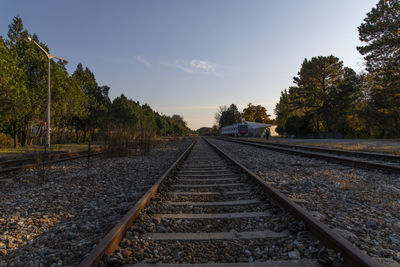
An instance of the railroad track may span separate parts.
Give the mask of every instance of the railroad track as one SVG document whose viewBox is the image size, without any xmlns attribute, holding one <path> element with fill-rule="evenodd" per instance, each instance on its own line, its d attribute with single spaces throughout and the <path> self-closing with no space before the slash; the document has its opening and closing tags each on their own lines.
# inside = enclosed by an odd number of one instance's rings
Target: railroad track
<svg viewBox="0 0 400 267">
<path fill-rule="evenodd" d="M 379 170 L 391 173 L 400 173 L 400 156 L 378 153 L 351 151 L 305 146 L 300 146 L 288 144 L 279 144 L 270 142 L 242 140 L 230 138 L 218 138 L 221 140 L 243 144 L 272 150 L 289 154 L 292 154 L 320 159 L 349 166 L 367 169 Z"/>
<path fill-rule="evenodd" d="M 50 153 L 46 155 L 42 153 L 35 158 L 26 158 L 14 160 L 0 161 L 0 174 L 4 174 L 7 173 L 20 171 L 29 169 L 34 168 L 40 165 L 45 165 L 51 163 L 61 162 L 63 161 L 72 160 L 84 157 L 100 155 L 100 154 L 104 153 L 104 149 L 96 149 L 89 152 L 85 151 L 57 153 Z"/>
<path fill-rule="evenodd" d="M 79 266 L 95 266 L 107 264 L 113 266 L 129 264 L 145 264 L 164 263 L 174 264 L 181 263 L 211 263 L 215 265 L 234 262 L 260 264 L 264 266 L 318 266 L 322 264 L 340 264 L 343 258 L 346 264 L 353 266 L 379 266 L 374 261 L 343 238 L 315 219 L 303 209 L 279 192 L 271 187 L 248 169 L 231 158 L 205 139 L 200 139 L 197 144 L 192 144 L 185 152 L 107 235 L 85 258 Z M 341 256 L 330 250 L 326 250 L 324 246 L 335 249 Z"/>
</svg>

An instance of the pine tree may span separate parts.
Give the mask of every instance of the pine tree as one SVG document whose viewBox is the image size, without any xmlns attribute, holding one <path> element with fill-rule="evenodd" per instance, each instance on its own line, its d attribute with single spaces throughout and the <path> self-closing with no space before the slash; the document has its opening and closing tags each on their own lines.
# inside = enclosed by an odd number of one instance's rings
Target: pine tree
<svg viewBox="0 0 400 267">
<path fill-rule="evenodd" d="M 371 93 L 371 103 L 372 113 L 376 113 L 375 117 L 380 124 L 382 121 L 380 137 L 396 137 L 400 136 L 400 2 L 397 0 L 380 0 L 378 4 L 367 15 L 362 24 L 358 28 L 360 41 L 365 42 L 363 46 L 357 47 L 358 51 L 363 55 L 366 61 L 369 74 L 373 83 Z"/>
</svg>

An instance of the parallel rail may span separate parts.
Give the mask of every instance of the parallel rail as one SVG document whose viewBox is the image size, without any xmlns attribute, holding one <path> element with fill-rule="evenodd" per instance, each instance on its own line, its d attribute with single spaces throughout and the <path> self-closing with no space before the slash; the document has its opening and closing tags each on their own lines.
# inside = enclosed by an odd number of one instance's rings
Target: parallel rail
<svg viewBox="0 0 400 267">
<path fill-rule="evenodd" d="M 242 144 L 276 151 L 285 153 L 326 160 L 326 161 L 359 168 L 368 169 L 379 170 L 391 173 L 400 173 L 400 165 L 394 162 L 400 161 L 400 157 L 395 155 L 388 155 L 363 152 L 358 152 L 339 150 L 300 146 L 281 144 L 274 144 L 262 142 L 238 140 L 230 138 L 218 138 L 221 140 L 238 143 Z M 392 161 L 389 163 L 384 163 L 369 161 L 361 158 L 366 158 L 370 159 L 375 157 L 376 160 L 385 161 Z"/>
<path fill-rule="evenodd" d="M 0 174 L 20 171 L 29 169 L 34 168 L 39 165 L 49 164 L 50 163 L 54 163 L 71 160 L 91 156 L 96 156 L 104 153 L 104 149 L 96 149 L 89 152 L 87 151 L 72 152 L 62 153 L 50 153 L 46 156 L 42 155 L 38 155 L 38 157 L 44 156 L 42 160 L 41 158 L 40 161 L 36 162 L 35 158 L 28 158 L 13 160 L 4 161 L 0 162 Z"/>
<path fill-rule="evenodd" d="M 260 186 L 266 194 L 272 201 L 303 221 L 316 236 L 324 243 L 342 253 L 346 262 L 352 266 L 379 266 L 375 261 L 332 230 L 327 226 L 314 218 L 306 211 L 277 190 L 273 188 L 244 166 L 230 157 L 206 139 L 204 139 L 220 156 L 238 168 Z M 80 264 L 79 267 L 88 266 L 98 266 L 105 256 L 110 256 L 117 247 L 127 229 L 132 225 L 143 209 L 147 206 L 158 191 L 160 187 L 167 179 L 170 174 L 183 162 L 190 152 L 194 145 L 193 142 L 189 147 L 179 158 L 146 193 L 124 217 L 89 254 Z M 200 173 L 213 168 L 199 167 L 193 164 L 190 171 L 181 170 L 180 173 L 192 173 L 186 175 L 186 181 L 192 179 L 197 180 L 203 177 L 205 182 L 212 179 L 207 179 L 200 175 L 193 174 L 194 170 L 202 170 Z M 171 236 L 186 238 L 191 238 L 191 240 L 203 240 L 207 236 L 216 236 L 212 234 L 201 233 L 197 234 L 174 234 Z M 154 237 L 159 238 L 171 237 L 170 234 L 161 234 L 152 235 L 148 238 Z M 224 180 L 223 174 L 219 173 L 214 180 Z M 219 183 L 208 186 L 218 187 L 222 189 L 224 185 Z M 190 202 L 190 205 L 196 205 L 196 202 Z M 200 205 L 206 205 L 209 202 L 204 202 Z M 196 195 L 195 191 L 189 194 Z M 189 217 L 191 214 L 182 214 Z M 205 192 L 210 195 L 213 192 Z M 197 194 L 204 194 L 204 191 Z M 172 214 L 166 214 L 168 217 Z M 216 214 L 207 214 L 210 216 Z M 194 172 L 199 174 L 199 171 Z M 232 185 L 225 185 L 228 187 Z"/>
</svg>

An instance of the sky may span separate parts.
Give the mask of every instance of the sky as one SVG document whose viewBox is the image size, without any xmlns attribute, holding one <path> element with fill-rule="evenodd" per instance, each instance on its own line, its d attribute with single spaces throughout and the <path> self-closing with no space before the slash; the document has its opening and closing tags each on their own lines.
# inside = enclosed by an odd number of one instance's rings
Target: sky
<svg viewBox="0 0 400 267">
<path fill-rule="evenodd" d="M 358 72 L 363 70 L 363 59 L 355 47 L 361 44 L 358 39 L 358 27 L 371 9 L 376 6 L 378 0 L 337 0 L 333 1 L 307 0 L 298 1 L 292 0 L 157 0 L 139 1 L 121 0 L 117 1 L 95 0 L 80 1 L 76 0 L 62 1 L 0 0 L 0 35 L 5 37 L 13 17 L 19 15 L 29 33 L 36 33 L 41 41 L 47 44 L 52 54 L 68 59 L 67 69 L 71 75 L 79 62 L 93 72 L 99 85 L 111 86 L 110 98 L 114 99 L 122 94 L 143 104 L 147 103 L 155 110 L 165 115 L 181 114 L 191 129 L 214 125 L 214 116 L 219 106 L 236 104 L 240 111 L 249 103 L 266 106 L 268 114 L 274 115 L 274 107 L 279 100 L 280 92 L 291 85 L 305 58 L 333 55 Z"/>
</svg>

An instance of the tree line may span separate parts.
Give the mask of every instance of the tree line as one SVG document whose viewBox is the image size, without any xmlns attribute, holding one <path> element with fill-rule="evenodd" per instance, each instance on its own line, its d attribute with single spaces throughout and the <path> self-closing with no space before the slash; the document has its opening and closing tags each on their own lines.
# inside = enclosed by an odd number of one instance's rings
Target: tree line
<svg viewBox="0 0 400 267">
<path fill-rule="evenodd" d="M 112 101 L 109 96 L 110 87 L 98 84 L 94 74 L 90 69 L 79 63 L 73 73 L 69 75 L 62 61 L 55 62 L 51 59 L 51 120 L 52 142 L 60 143 L 102 140 L 115 131 L 128 131 L 134 133 L 143 133 L 163 135 L 187 135 L 190 131 L 182 117 L 177 114 L 171 117 L 161 115 L 148 105 L 129 99 L 123 94 Z M 7 144 L 11 141 L 13 146 L 44 143 L 44 133 L 46 129 L 47 83 L 47 58 L 42 51 L 31 42 L 27 41 L 28 32 L 24 27 L 20 16 L 15 16 L 9 27 L 7 38 L 0 37 L 0 143 Z M 45 43 L 41 42 L 36 34 L 32 34 L 32 39 L 38 43 L 47 51 L 49 50 Z"/>
<path fill-rule="evenodd" d="M 364 56 L 367 71 L 357 74 L 353 69 L 344 66 L 342 61 L 333 55 L 327 56 L 319 56 L 304 60 L 298 73 L 293 79 L 294 85 L 282 91 L 280 99 L 275 108 L 276 120 L 278 126 L 277 131 L 282 134 L 302 136 L 311 136 L 324 132 L 338 133 L 344 137 L 381 138 L 387 138 L 400 137 L 400 2 L 396 0 L 381 0 L 367 15 L 362 24 L 358 28 L 359 38 L 364 44 L 356 49 Z"/>
</svg>

